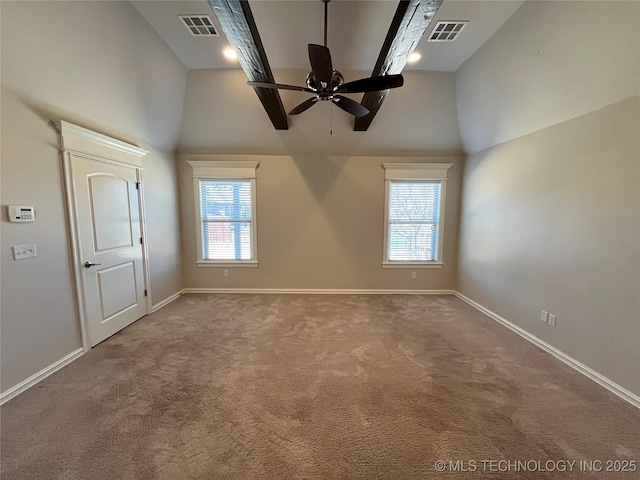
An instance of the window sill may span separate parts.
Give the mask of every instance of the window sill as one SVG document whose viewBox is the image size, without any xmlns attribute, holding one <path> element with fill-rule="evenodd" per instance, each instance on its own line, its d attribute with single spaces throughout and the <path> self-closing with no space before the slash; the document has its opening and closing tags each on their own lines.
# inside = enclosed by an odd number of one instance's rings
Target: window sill
<svg viewBox="0 0 640 480">
<path fill-rule="evenodd" d="M 382 262 L 382 268 L 436 268 L 438 269 L 443 268 L 443 263 L 441 262 L 416 263 L 408 262 Z"/>
<path fill-rule="evenodd" d="M 248 267 L 251 268 L 255 268 L 259 266 L 258 261 L 246 260 L 248 261 L 220 261 L 202 260 L 198 260 L 197 263 L 197 267 L 230 268 L 244 268 Z"/>
</svg>

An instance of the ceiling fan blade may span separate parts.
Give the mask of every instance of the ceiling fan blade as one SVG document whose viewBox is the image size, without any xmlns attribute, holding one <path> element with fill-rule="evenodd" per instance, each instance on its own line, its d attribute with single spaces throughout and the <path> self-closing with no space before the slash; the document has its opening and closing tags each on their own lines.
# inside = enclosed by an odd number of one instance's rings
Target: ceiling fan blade
<svg viewBox="0 0 640 480">
<path fill-rule="evenodd" d="M 283 84 L 259 82 L 249 81 L 248 80 L 247 84 L 254 87 L 274 89 L 280 89 L 300 91 L 304 91 L 313 92 L 311 89 L 304 87 Z"/>
<path fill-rule="evenodd" d="M 301 113 L 313 106 L 318 100 L 318 98 L 316 97 L 311 97 L 297 106 L 288 113 L 290 115 L 296 115 Z"/>
<path fill-rule="evenodd" d="M 368 109 L 360 104 L 346 97 L 339 95 L 335 95 L 331 101 L 340 108 L 353 115 L 357 117 L 361 117 L 366 115 L 370 113 Z"/>
<path fill-rule="evenodd" d="M 346 83 L 340 86 L 338 91 L 342 93 L 355 93 L 375 91 L 385 90 L 402 86 L 404 82 L 402 74 L 395 74 L 393 75 L 377 76 L 358 80 Z"/>
<path fill-rule="evenodd" d="M 324 82 L 328 86 L 332 80 L 333 70 L 330 52 L 327 47 L 315 44 L 309 44 L 308 47 L 310 63 L 312 68 L 313 73 L 317 82 Z"/>
</svg>

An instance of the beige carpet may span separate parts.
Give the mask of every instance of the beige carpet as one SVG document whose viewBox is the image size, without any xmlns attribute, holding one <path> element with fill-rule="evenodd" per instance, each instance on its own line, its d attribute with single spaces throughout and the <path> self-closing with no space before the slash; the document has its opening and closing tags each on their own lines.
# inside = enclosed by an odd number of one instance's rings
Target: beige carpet
<svg viewBox="0 0 640 480">
<path fill-rule="evenodd" d="M 239 295 L 200 295 L 187 295 L 122 331 L 73 363 L 4 405 L 1 410 L 1 457 L 2 479 L 150 479 L 419 478 L 639 478 L 639 473 L 605 472 L 608 459 L 615 470 L 640 460 L 640 411 L 452 296 L 373 295 L 369 296 Z M 587 473 L 580 461 L 591 461 L 593 467 L 601 472 Z M 445 460 L 444 473 L 437 470 L 436 460 Z"/>
</svg>

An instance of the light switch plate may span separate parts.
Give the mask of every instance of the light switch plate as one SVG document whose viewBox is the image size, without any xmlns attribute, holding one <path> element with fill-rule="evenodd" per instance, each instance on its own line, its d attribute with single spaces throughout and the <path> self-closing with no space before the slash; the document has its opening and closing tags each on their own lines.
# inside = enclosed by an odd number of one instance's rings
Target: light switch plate
<svg viewBox="0 0 640 480">
<path fill-rule="evenodd" d="M 556 323 L 556 315 L 550 314 L 549 313 L 548 320 L 548 324 L 553 327 L 555 327 Z"/>
<path fill-rule="evenodd" d="M 35 244 L 24 244 L 22 245 L 12 246 L 14 260 L 20 260 L 37 256 L 36 248 Z"/>
</svg>

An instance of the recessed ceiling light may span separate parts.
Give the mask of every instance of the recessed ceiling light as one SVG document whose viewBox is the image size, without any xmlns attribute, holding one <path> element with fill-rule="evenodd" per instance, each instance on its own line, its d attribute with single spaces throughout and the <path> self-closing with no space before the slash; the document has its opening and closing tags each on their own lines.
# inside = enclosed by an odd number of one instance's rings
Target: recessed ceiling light
<svg viewBox="0 0 640 480">
<path fill-rule="evenodd" d="M 408 62 L 410 63 L 414 63 L 418 61 L 421 57 L 420 53 L 416 52 L 413 52 L 408 58 Z"/>
<path fill-rule="evenodd" d="M 223 50 L 223 54 L 227 59 L 232 60 L 237 60 L 237 53 L 232 48 L 228 47 Z"/>
</svg>

